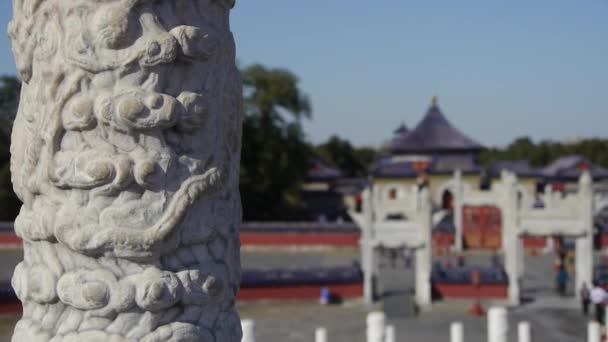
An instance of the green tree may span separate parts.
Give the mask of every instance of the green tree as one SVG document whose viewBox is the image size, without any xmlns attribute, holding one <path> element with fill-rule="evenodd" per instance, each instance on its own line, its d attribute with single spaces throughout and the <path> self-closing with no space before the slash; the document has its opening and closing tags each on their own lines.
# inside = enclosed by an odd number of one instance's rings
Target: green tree
<svg viewBox="0 0 608 342">
<path fill-rule="evenodd" d="M 533 166 L 540 167 L 545 166 L 559 158 L 570 155 L 582 155 L 591 162 L 599 166 L 608 167 L 608 140 L 604 139 L 587 139 L 571 144 L 565 144 L 553 141 L 541 141 L 536 143 L 527 137 L 516 138 L 508 147 L 502 149 L 498 148 L 489 149 L 480 153 L 480 161 L 487 166 L 498 160 L 529 160 Z"/>
<path fill-rule="evenodd" d="M 296 214 L 303 205 L 300 195 L 300 190 L 311 164 L 312 151 L 305 139 L 300 120 L 311 117 L 311 108 L 309 100 L 298 86 L 298 78 L 288 70 L 280 69 L 269 69 L 261 65 L 254 65 L 243 69 L 245 109 L 246 110 L 243 128 L 243 144 L 241 168 L 241 191 L 245 220 L 290 220 L 297 219 Z"/>
<path fill-rule="evenodd" d="M 352 146 L 350 142 L 335 135 L 330 137 L 328 141 L 316 147 L 315 152 L 319 157 L 333 166 L 341 170 L 346 177 L 364 177 L 369 173 L 369 169 L 375 158 L 375 150 L 368 148 L 356 148 Z"/>
<path fill-rule="evenodd" d="M 12 221 L 18 213 L 21 203 L 13 191 L 12 184 L 10 178 L 10 137 L 12 125 L 18 108 L 21 85 L 21 83 L 17 78 L 10 76 L 2 76 L 0 79 L 0 221 Z"/>
</svg>

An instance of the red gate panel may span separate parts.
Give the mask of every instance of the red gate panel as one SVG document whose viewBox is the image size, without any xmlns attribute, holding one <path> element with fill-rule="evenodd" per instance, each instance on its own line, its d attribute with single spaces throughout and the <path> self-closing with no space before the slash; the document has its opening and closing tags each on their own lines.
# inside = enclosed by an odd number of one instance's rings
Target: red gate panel
<svg viewBox="0 0 608 342">
<path fill-rule="evenodd" d="M 471 249 L 500 249 L 502 245 L 502 219 L 500 209 L 494 206 L 463 206 L 463 231 L 465 246 Z"/>
</svg>

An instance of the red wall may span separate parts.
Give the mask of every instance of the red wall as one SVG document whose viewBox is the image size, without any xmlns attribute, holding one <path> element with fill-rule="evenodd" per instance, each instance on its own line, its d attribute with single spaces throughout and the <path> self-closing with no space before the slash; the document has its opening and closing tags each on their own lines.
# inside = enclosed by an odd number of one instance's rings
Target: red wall
<svg viewBox="0 0 608 342">
<path fill-rule="evenodd" d="M 274 300 L 319 300 L 322 286 L 330 289 L 331 294 L 341 299 L 348 299 L 359 298 L 363 296 L 363 287 L 362 283 L 356 283 L 354 284 L 345 284 L 325 286 L 313 285 L 300 285 L 280 287 L 246 288 L 241 289 L 237 298 L 238 301 Z"/>
<path fill-rule="evenodd" d="M 508 294 L 508 287 L 506 284 L 502 285 L 483 285 L 478 287 L 471 284 L 434 284 L 435 291 L 439 294 L 442 299 L 474 299 L 478 298 L 485 299 L 498 299 L 507 298 Z"/>
<path fill-rule="evenodd" d="M 240 237 L 242 246 L 320 246 L 343 247 L 359 247 L 360 234 L 348 232 L 346 233 L 289 233 L 291 232 L 281 233 L 251 232 L 242 232 Z"/>
<path fill-rule="evenodd" d="M 22 241 L 15 233 L 11 232 L 0 232 L 0 247 L 13 246 L 20 246 L 22 245 Z"/>
</svg>

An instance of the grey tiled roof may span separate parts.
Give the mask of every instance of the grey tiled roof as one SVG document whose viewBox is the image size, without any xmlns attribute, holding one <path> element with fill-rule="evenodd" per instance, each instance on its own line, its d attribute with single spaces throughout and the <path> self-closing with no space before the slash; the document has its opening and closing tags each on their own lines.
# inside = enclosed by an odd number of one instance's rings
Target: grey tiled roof
<svg viewBox="0 0 608 342">
<path fill-rule="evenodd" d="M 442 155 L 437 155 L 432 158 L 427 174 L 450 174 L 457 170 L 467 173 L 481 173 L 482 169 L 477 163 L 474 154 L 446 154 Z M 374 171 L 374 176 L 379 177 L 416 177 L 420 173 L 415 169 L 413 161 L 393 161 L 390 157 L 380 161 Z"/>
<path fill-rule="evenodd" d="M 400 136 L 404 135 L 410 132 L 408 128 L 405 124 L 406 123 L 402 123 L 400 127 L 395 130 L 395 135 Z"/>
<path fill-rule="evenodd" d="M 342 177 L 342 172 L 337 169 L 332 167 L 325 162 L 319 159 L 316 159 L 313 166 L 308 172 L 308 177 L 307 177 L 309 181 L 323 181 L 336 179 Z"/>
<path fill-rule="evenodd" d="M 414 163 L 407 161 L 403 161 L 393 162 L 388 158 L 380 161 L 373 172 L 374 176 L 379 177 L 415 177 L 419 174 L 414 168 Z"/>
<path fill-rule="evenodd" d="M 430 171 L 436 173 L 451 173 L 457 170 L 459 170 L 465 173 L 477 172 L 481 172 L 482 170 L 480 166 L 478 166 L 474 155 L 470 154 L 458 154 L 454 155 L 439 155 L 434 158 Z"/>
<path fill-rule="evenodd" d="M 542 176 L 548 179 L 571 180 L 579 178 L 583 171 L 579 167 L 580 164 L 584 163 L 589 165 L 589 170 L 593 179 L 608 179 L 608 170 L 599 166 L 593 164 L 582 155 L 573 155 L 559 158 L 541 170 L 541 176 Z"/>
<path fill-rule="evenodd" d="M 491 165 L 490 170 L 490 174 L 495 177 L 499 177 L 502 171 L 509 171 L 514 173 L 518 176 L 523 177 L 536 177 L 541 174 L 541 170 L 534 168 L 528 160 L 515 160 L 513 161 L 496 161 Z"/>
<path fill-rule="evenodd" d="M 333 184 L 333 190 L 344 195 L 352 195 L 357 194 L 364 190 L 370 183 L 369 179 L 365 178 L 341 178 L 336 180 Z"/>
<path fill-rule="evenodd" d="M 426 115 L 413 131 L 405 135 L 395 137 L 389 147 L 389 151 L 393 153 L 411 153 L 422 152 L 445 151 L 478 151 L 485 147 L 455 128 L 452 124 L 442 113 L 434 100 Z"/>
</svg>

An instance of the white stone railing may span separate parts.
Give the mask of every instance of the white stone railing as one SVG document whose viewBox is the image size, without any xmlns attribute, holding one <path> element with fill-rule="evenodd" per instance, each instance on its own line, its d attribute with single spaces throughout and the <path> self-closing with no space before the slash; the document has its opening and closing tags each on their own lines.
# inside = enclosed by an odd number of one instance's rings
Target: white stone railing
<svg viewBox="0 0 608 342">
<path fill-rule="evenodd" d="M 373 312 L 367 315 L 367 321 L 366 342 L 395 342 L 397 339 L 394 326 L 386 324 L 386 318 L 383 312 Z M 508 312 L 505 308 L 499 307 L 493 307 L 488 312 L 488 342 L 507 342 L 509 333 Z M 517 326 L 517 342 L 533 342 L 532 328 L 529 322 L 520 322 Z M 453 322 L 450 327 L 450 342 L 465 342 L 465 328 L 463 324 L 459 322 Z M 258 342 L 255 337 L 255 326 L 252 320 L 242 320 L 243 334 L 243 338 L 242 342 Z M 587 337 L 587 342 L 602 342 L 601 327 L 597 322 L 591 322 L 588 324 Z M 327 329 L 322 327 L 316 329 L 314 336 L 314 342 L 329 342 Z"/>
</svg>

